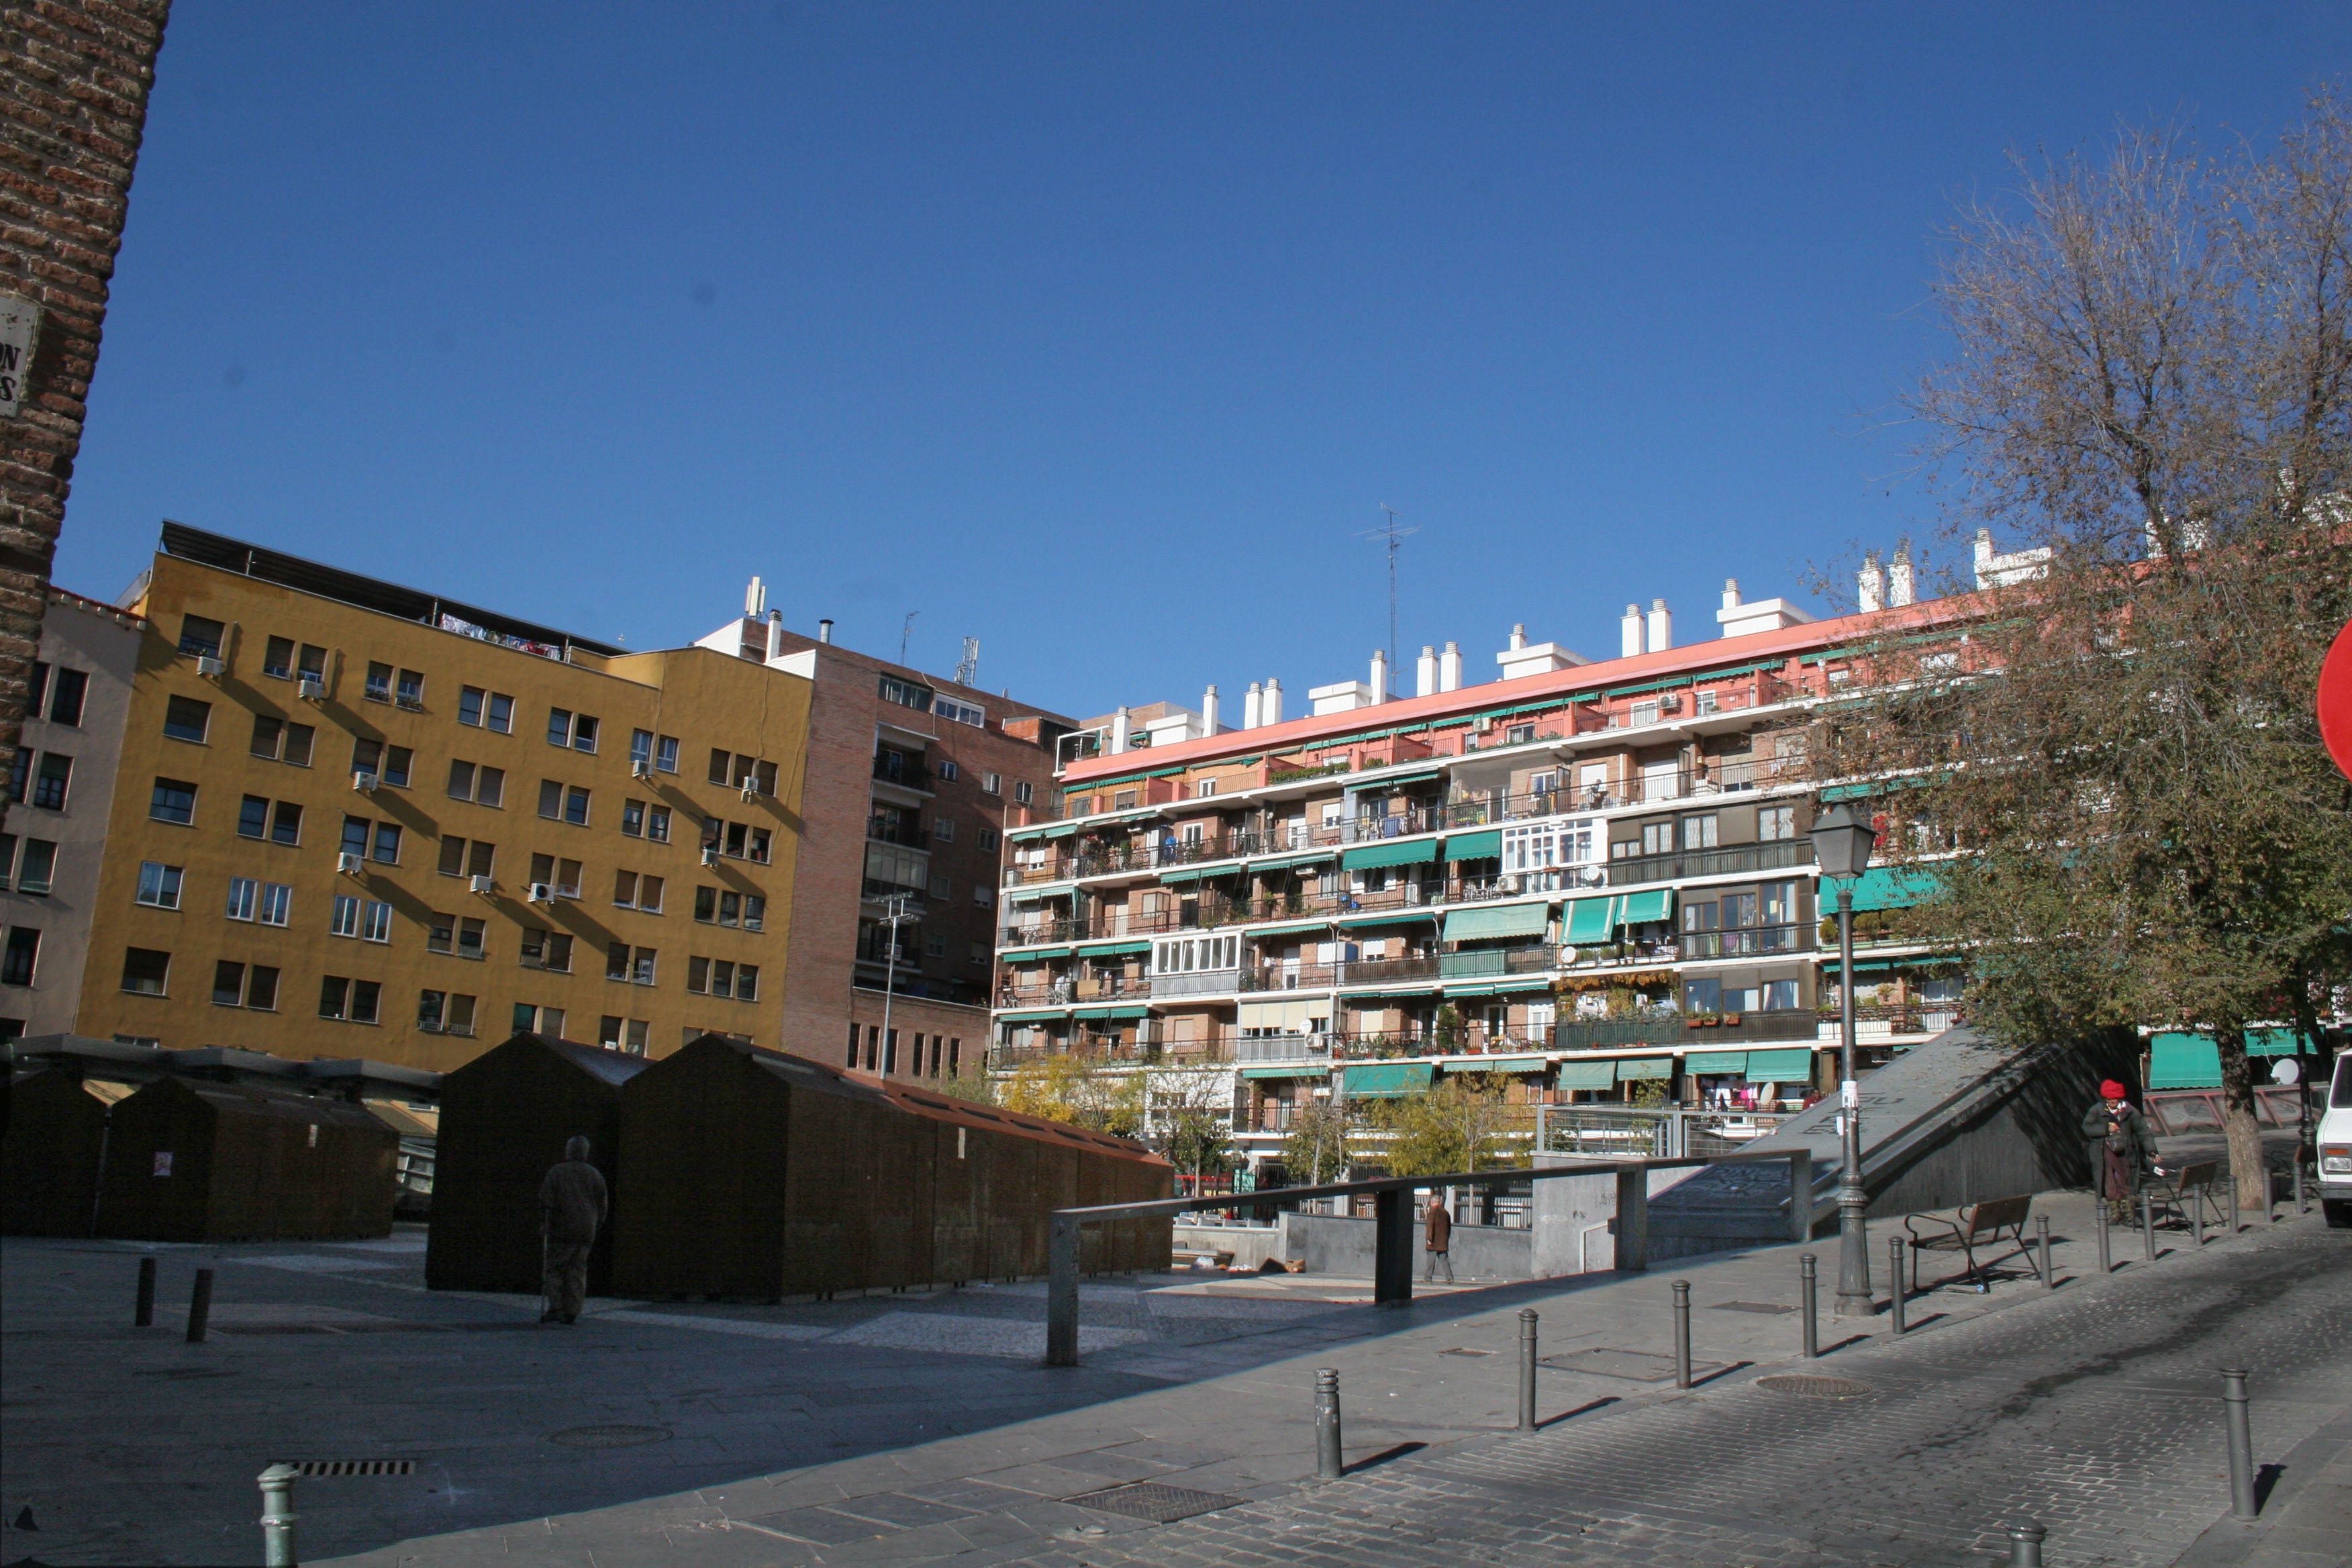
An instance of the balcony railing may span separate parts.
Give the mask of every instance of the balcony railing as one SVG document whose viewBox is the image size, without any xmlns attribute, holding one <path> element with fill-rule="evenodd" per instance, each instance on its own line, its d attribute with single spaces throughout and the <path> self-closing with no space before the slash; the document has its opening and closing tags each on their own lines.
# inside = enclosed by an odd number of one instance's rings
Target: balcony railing
<svg viewBox="0 0 2352 1568">
<path fill-rule="evenodd" d="M 876 756 L 873 765 L 873 778 L 908 789 L 928 793 L 932 790 L 932 776 L 929 769 L 922 763 L 896 753 L 886 752 Z"/>
<path fill-rule="evenodd" d="M 929 832 L 909 824 L 893 823 L 882 818 L 869 818 L 867 837 L 870 840 L 909 847 L 929 848 Z"/>
<path fill-rule="evenodd" d="M 1618 887 L 1693 878 L 1755 872 L 1810 866 L 1813 859 L 1809 839 L 1791 839 L 1751 845 L 1682 851 L 1612 860 L 1607 866 L 1609 885 Z"/>
<path fill-rule="evenodd" d="M 1811 1041 L 1817 1037 L 1817 1014 L 1810 1009 L 1752 1012 L 1726 1017 L 1715 1023 L 1703 1025 L 1676 1014 L 1663 1014 L 1633 1018 L 1573 1021 L 1554 1026 L 1551 1041 L 1553 1049 L 1572 1050 L 1679 1044 L 1702 1047 L 1721 1043 L 1779 1041 Z"/>
<path fill-rule="evenodd" d="M 1152 975 L 1150 980 L 1150 994 L 1155 998 L 1229 994 L 1238 990 L 1240 978 L 1238 970 L 1224 970 Z"/>
<path fill-rule="evenodd" d="M 1811 925 L 1786 924 L 1680 933 L 1677 939 L 1677 956 L 1687 960 L 1733 957 L 1797 951 L 1811 946 Z"/>
</svg>

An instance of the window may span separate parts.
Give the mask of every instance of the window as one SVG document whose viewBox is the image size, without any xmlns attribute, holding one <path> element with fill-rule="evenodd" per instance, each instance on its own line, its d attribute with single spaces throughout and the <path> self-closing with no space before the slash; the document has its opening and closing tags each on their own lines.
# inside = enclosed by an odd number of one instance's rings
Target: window
<svg viewBox="0 0 2352 1568">
<path fill-rule="evenodd" d="M 619 830 L 625 836 L 643 837 L 645 828 L 646 803 L 640 800 L 625 800 Z"/>
<path fill-rule="evenodd" d="M 1215 795 L 1219 786 L 1219 781 L 1213 778 L 1206 778 L 1197 781 L 1194 786 L 1194 796 L 1203 798 Z"/>
<path fill-rule="evenodd" d="M 362 900 L 355 896 L 339 895 L 333 899 L 331 919 L 331 934 L 339 937 L 355 938 L 359 934 Z"/>
<path fill-rule="evenodd" d="M 442 841 L 438 869 L 442 874 L 450 876 L 488 877 L 492 875 L 495 847 L 488 842 L 446 836 Z"/>
<path fill-rule="evenodd" d="M 921 711 L 930 711 L 935 695 L 930 689 L 886 675 L 879 678 L 879 690 L 883 700 Z"/>
<path fill-rule="evenodd" d="M 289 925 L 291 888 L 288 885 L 264 882 L 260 884 L 257 915 L 259 923 L 281 927 Z"/>
<path fill-rule="evenodd" d="M 452 760 L 448 775 L 447 793 L 451 797 L 495 807 L 502 805 L 504 773 L 500 769 L 461 760 Z"/>
<path fill-rule="evenodd" d="M 947 952 L 947 939 L 942 936 L 932 935 L 926 938 L 925 949 L 927 956 L 937 959 L 945 959 Z"/>
<path fill-rule="evenodd" d="M 578 860 L 557 858 L 543 854 L 534 854 L 531 859 L 530 881 L 551 886 L 559 896 L 579 898 L 582 865 Z"/>
<path fill-rule="evenodd" d="M 9 929 L 5 949 L 0 951 L 0 984 L 31 986 L 34 983 L 41 931 L 34 928 L 19 925 Z M 125 984 L 129 989 L 127 967 Z"/>
<path fill-rule="evenodd" d="M 397 706 L 412 710 L 421 710 L 423 706 L 423 691 L 425 678 L 421 672 L 402 668 L 397 674 L 394 691 L 394 700 Z"/>
<path fill-rule="evenodd" d="M 1758 816 L 1759 840 L 1766 842 L 1793 840 L 1796 837 L 1794 806 L 1790 805 L 1760 807 Z"/>
<path fill-rule="evenodd" d="M 585 826 L 589 825 L 591 791 L 582 786 L 571 786 L 566 789 L 563 808 L 563 820 L 572 825 Z"/>
<path fill-rule="evenodd" d="M 246 966 L 242 963 L 222 960 L 215 963 L 215 977 L 212 999 L 215 1005 L 242 1006 L 245 992 Z"/>
<path fill-rule="evenodd" d="M 938 716 L 971 726 L 984 728 L 986 723 L 985 711 L 981 707 L 951 698 L 941 696 L 935 698 L 933 710 Z"/>
<path fill-rule="evenodd" d="M 1015 781 L 1013 787 L 1013 798 L 1016 804 L 1024 805 L 1032 804 L 1034 799 L 1034 787 L 1030 783 L 1024 781 Z"/>
<path fill-rule="evenodd" d="M 197 787 L 192 783 L 157 777 L 153 784 L 150 815 L 152 819 L 182 825 L 192 824 Z"/>
<path fill-rule="evenodd" d="M 426 944 L 428 952 L 453 953 L 457 916 L 449 912 L 435 911 L 428 917 L 426 924 Z"/>
<path fill-rule="evenodd" d="M 977 965 L 988 963 L 990 956 L 988 942 L 982 940 L 973 940 L 969 944 L 967 963 L 970 964 Z"/>
<path fill-rule="evenodd" d="M 40 757 L 33 784 L 31 804 L 36 807 L 52 810 L 62 810 L 66 803 L 73 757 L 48 752 Z M 194 785 L 188 785 L 192 805 Z"/>
<path fill-rule="evenodd" d="M 1513 746 L 1534 742 L 1535 737 L 1535 726 L 1531 723 L 1511 725 L 1507 727 L 1506 744 Z"/>
<path fill-rule="evenodd" d="M 369 830 L 372 823 L 367 819 L 347 815 L 344 818 L 341 846 L 341 853 L 362 858 L 366 853 Z"/>
<path fill-rule="evenodd" d="M 264 759 L 283 761 L 294 765 L 308 766 L 310 763 L 315 733 L 313 726 L 288 722 L 273 716 L 257 714 L 248 748 L 251 754 Z"/>
<path fill-rule="evenodd" d="M 1793 1011 L 1800 1007 L 1799 983 L 1795 978 L 1762 982 L 1760 1005 L 1763 1010 L 1780 1011 Z"/>
<path fill-rule="evenodd" d="M 749 858 L 755 863 L 767 864 L 772 858 L 772 835 L 770 829 L 755 826 L 751 829 L 750 839 Z"/>
<path fill-rule="evenodd" d="M 567 786 L 557 781 L 543 780 L 540 790 L 539 815 L 551 820 L 562 820 L 575 826 L 588 826 L 591 791 L 579 786 Z"/>
<path fill-rule="evenodd" d="M 86 671 L 71 668 L 61 668 L 56 671 L 49 701 L 48 719 L 58 724 L 79 727 L 82 718 L 89 678 Z M 37 694 L 28 705 L 28 711 L 38 711 L 39 698 Z"/>
<path fill-rule="evenodd" d="M 290 846 L 299 845 L 302 808 L 298 803 L 276 802 L 271 812 L 269 837 L 272 842 Z"/>
<path fill-rule="evenodd" d="M 47 662 L 37 660 L 32 666 L 28 677 L 25 710 L 27 716 L 37 715 L 45 700 L 52 668 Z"/>
<path fill-rule="evenodd" d="M 47 896 L 51 890 L 58 846 L 54 842 L 38 838 L 26 838 L 24 842 L 15 884 L 17 891 L 27 896 Z M 5 884 L 6 865 L 0 861 L 0 884 Z M 176 881 L 174 887 L 175 899 L 173 907 L 176 907 Z"/>
<path fill-rule="evenodd" d="M 523 928 L 520 947 L 520 962 L 523 967 L 569 973 L 572 967 L 573 937 L 567 933 L 551 931 L 538 928 Z"/>
<path fill-rule="evenodd" d="M 678 758 L 680 742 L 676 736 L 659 736 L 655 754 L 655 765 L 657 771 L 672 773 L 678 772 Z"/>
<path fill-rule="evenodd" d="M 1113 799 L 1113 809 L 1120 811 L 1133 808 L 1138 803 L 1138 792 L 1133 789 L 1114 792 Z"/>
<path fill-rule="evenodd" d="M 126 949 L 121 979 L 121 990 L 138 994 L 165 995 L 171 956 L 167 952 L 131 947 Z M 12 930 L 9 955 L 13 960 L 16 931 Z M 30 959 L 26 963 L 26 979 L 16 984 L 30 984 Z"/>
<path fill-rule="evenodd" d="M 411 781 L 413 755 L 410 748 L 386 745 L 375 740 L 359 740 L 353 743 L 352 772 L 374 774 L 381 784 L 406 788 Z"/>
<path fill-rule="evenodd" d="M 614 1016 L 604 1016 L 600 1024 L 599 1043 L 605 1047 L 641 1056 L 646 1052 L 648 1027 L 646 1021 L 626 1019 Z"/>
<path fill-rule="evenodd" d="M 226 913 L 228 919 L 249 921 L 255 920 L 261 883 L 255 879 L 244 878 L 230 878 Z M 147 867 L 142 866 L 141 901 L 146 903 L 145 886 Z"/>
<path fill-rule="evenodd" d="M 1694 711 L 1696 716 L 1706 716 L 1717 713 L 1719 710 L 1718 693 L 1713 689 L 1700 689 L 1695 694 Z"/>
<path fill-rule="evenodd" d="M 508 733 L 512 732 L 513 712 L 515 699 L 509 695 L 492 692 L 488 696 L 485 713 L 487 728 L 494 732 Z"/>
<path fill-rule="evenodd" d="M 178 650 L 184 654 L 215 658 L 220 656 L 226 627 L 221 621 L 197 616 L 184 616 Z"/>
<path fill-rule="evenodd" d="M 1685 816 L 1680 819 L 1680 847 L 1685 850 L 1710 848 L 1717 847 L 1718 816 L 1711 813 Z"/>
<path fill-rule="evenodd" d="M 940 844 L 952 843 L 955 837 L 956 825 L 952 818 L 934 818 L 931 828 L 932 837 Z"/>
<path fill-rule="evenodd" d="M 281 973 L 278 967 L 256 964 L 243 967 L 243 1005 L 250 1010 L 274 1011 L 277 1005 Z M 216 964 L 215 1001 L 226 1005 L 239 1005 L 225 995 L 221 971 L 233 966 L 226 963 Z"/>
<path fill-rule="evenodd" d="M 1656 723 L 1660 716 L 1660 704 L 1655 699 L 1631 704 L 1630 721 L 1633 726 L 1639 727 Z"/>
<path fill-rule="evenodd" d="M 615 903 L 622 907 L 635 908 L 646 912 L 661 913 L 666 880 L 659 877 L 619 870 L 615 875 Z"/>
<path fill-rule="evenodd" d="M 478 999 L 475 995 L 421 990 L 418 1010 L 418 1028 L 425 1032 L 439 1032 L 469 1037 L 473 1035 Z"/>
<path fill-rule="evenodd" d="M 176 910 L 181 907 L 184 868 L 156 862 L 142 862 L 135 900 L 140 904 L 161 909 Z"/>
<path fill-rule="evenodd" d="M 1761 923 L 1772 926 L 1791 925 L 1799 922 L 1798 884 L 1792 880 L 1764 884 L 1760 889 L 1762 907 Z"/>
<path fill-rule="evenodd" d="M 951 879 L 946 873 L 933 872 L 929 879 L 928 891 L 931 898 L 944 900 L 951 896 Z"/>
<path fill-rule="evenodd" d="M 459 723 L 478 728 L 483 723 L 485 700 L 488 695 L 483 689 L 467 686 L 461 689 L 457 715 Z"/>
<path fill-rule="evenodd" d="M 10 781 L 9 796 L 11 801 L 20 803 L 26 799 L 34 757 L 33 753 L 20 746 L 16 754 Z"/>
<path fill-rule="evenodd" d="M 514 699 L 509 695 L 492 692 L 478 688 L 462 687 L 457 717 L 460 723 L 487 729 L 494 732 L 505 733 L 511 732 Z"/>
<path fill-rule="evenodd" d="M 480 961 L 486 957 L 486 921 L 480 918 L 460 917 L 457 921 L 456 934 L 456 954 L 462 958 Z"/>
<path fill-rule="evenodd" d="M 936 764 L 935 775 L 945 782 L 957 782 L 960 778 L 960 764 L 953 761 L 942 759 Z"/>
<path fill-rule="evenodd" d="M 565 710 L 551 708 L 546 739 L 550 744 L 592 753 L 596 751 L 599 721 L 596 718 Z"/>
<path fill-rule="evenodd" d="M 263 661 L 263 670 L 266 675 L 281 679 L 290 679 L 293 672 L 294 645 L 291 639 L 282 637 L 271 636 L 267 640 Z"/>
<path fill-rule="evenodd" d="M 648 811 L 646 820 L 646 837 L 651 841 L 667 843 L 670 841 L 671 809 L 664 805 L 652 805 Z"/>
<path fill-rule="evenodd" d="M 372 662 L 367 667 L 364 684 L 364 695 L 367 700 L 389 703 L 392 699 L 393 668 L 388 663 Z"/>
<path fill-rule="evenodd" d="M 978 884 L 973 888 L 973 902 L 976 907 L 984 908 L 993 907 L 993 889 L 984 884 Z"/>
<path fill-rule="evenodd" d="M 990 772 L 982 773 L 981 786 L 984 793 L 994 795 L 1002 794 L 1002 774 Z"/>
<path fill-rule="evenodd" d="M 990 827 L 982 826 L 977 832 L 977 847 L 983 851 L 995 851 L 999 846 L 1000 838 L 997 830 Z"/>
<path fill-rule="evenodd" d="M 527 1003 L 517 1003 L 512 1010 L 512 1027 L 519 1032 L 535 1032 L 549 1037 L 561 1038 L 566 1016 L 565 1009 L 554 1007 L 536 1007 Z"/>
<path fill-rule="evenodd" d="M 614 942 L 608 945 L 607 980 L 646 985 L 655 985 L 656 952 L 653 948 L 633 947 L 626 942 Z"/>
<path fill-rule="evenodd" d="M 386 944 L 390 942 L 393 909 L 389 902 L 367 900 L 362 910 L 360 933 L 362 940 Z"/>
<path fill-rule="evenodd" d="M 297 665 L 297 675 L 322 687 L 324 683 L 326 664 L 326 649 L 314 645 L 304 644 L 300 646 Z"/>
</svg>

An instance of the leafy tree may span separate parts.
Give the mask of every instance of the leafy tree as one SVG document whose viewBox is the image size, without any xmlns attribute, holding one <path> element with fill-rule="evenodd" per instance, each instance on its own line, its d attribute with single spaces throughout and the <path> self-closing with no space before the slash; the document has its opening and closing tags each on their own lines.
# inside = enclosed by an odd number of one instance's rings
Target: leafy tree
<svg viewBox="0 0 2352 1568">
<path fill-rule="evenodd" d="M 2276 146 L 2201 157 L 2168 131 L 2126 131 L 2104 156 L 2018 164 L 2014 200 L 1964 209 L 1933 295 L 1955 348 L 1907 399 L 1944 503 L 1945 536 L 1974 557 L 1984 528 L 2047 556 L 1951 580 L 1960 620 L 1923 631 L 1920 616 L 1855 651 L 1853 698 L 1830 722 L 1817 763 L 1828 776 L 1899 781 L 1875 796 L 1885 860 L 1936 868 L 1942 893 L 1902 919 L 1906 930 L 1954 941 L 1970 955 L 1973 1019 L 2005 1039 L 2082 1038 L 2141 1024 L 2204 1027 L 2220 1042 L 2232 1174 L 2252 1193 L 2263 1179 L 2244 1030 L 2263 1019 L 2309 1024 L 2328 989 L 2352 975 L 2344 928 L 2352 902 L 2352 789 L 2324 755 L 2312 707 L 2317 668 L 2352 602 L 2352 121 L 2325 92 Z"/>
<path fill-rule="evenodd" d="M 1134 1137 L 1143 1129 L 1143 1074 L 1103 1072 L 1075 1054 L 1057 1053 L 1024 1062 L 998 1087 L 997 1100 L 1007 1109 L 1119 1136 Z"/>
<path fill-rule="evenodd" d="M 1342 1180 L 1349 1164 L 1349 1128 L 1346 1110 L 1327 1098 L 1300 1101 L 1283 1145 L 1283 1164 L 1293 1184 L 1311 1186 Z"/>
<path fill-rule="evenodd" d="M 1234 1149 L 1231 1136 L 1232 1087 L 1223 1074 L 1213 1071 L 1180 1070 L 1154 1074 L 1148 1089 L 1158 1131 L 1154 1142 L 1176 1169 L 1195 1178 L 1195 1190 L 1210 1174 L 1223 1174 L 1232 1167 Z M 1134 1075 L 1140 1085 L 1144 1075 Z"/>
<path fill-rule="evenodd" d="M 1466 1172 L 1496 1165 L 1504 1134 L 1521 1129 L 1526 1116 L 1507 1104 L 1499 1079 L 1491 1074 L 1451 1075 L 1424 1093 L 1370 1102 L 1364 1114 L 1369 1126 L 1391 1135 L 1381 1158 L 1392 1175 L 1413 1176 Z"/>
</svg>

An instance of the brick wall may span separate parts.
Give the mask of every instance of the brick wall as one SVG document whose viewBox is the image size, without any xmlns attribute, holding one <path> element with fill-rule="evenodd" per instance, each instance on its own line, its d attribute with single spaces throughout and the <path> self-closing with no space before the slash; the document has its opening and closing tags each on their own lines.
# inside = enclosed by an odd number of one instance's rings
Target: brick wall
<svg viewBox="0 0 2352 1568">
<path fill-rule="evenodd" d="M 0 423 L 0 766 L 14 765 L 30 665 L 37 654 L 52 556 L 61 528 L 131 181 L 170 0 L 26 0 L 0 5 L 0 304 L 37 306 L 41 313 L 16 416 Z"/>
</svg>

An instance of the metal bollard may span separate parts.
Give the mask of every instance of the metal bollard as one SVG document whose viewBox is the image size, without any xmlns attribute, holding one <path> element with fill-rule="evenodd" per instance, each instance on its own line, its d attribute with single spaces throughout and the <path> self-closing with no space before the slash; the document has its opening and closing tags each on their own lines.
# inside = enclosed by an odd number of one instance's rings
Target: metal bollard
<svg viewBox="0 0 2352 1568">
<path fill-rule="evenodd" d="M 1676 1387 L 1685 1389 L 1692 1387 L 1692 1371 L 1690 1285 L 1687 1280 L 1676 1280 L 1672 1283 L 1672 1303 Z"/>
<path fill-rule="evenodd" d="M 205 1343 L 214 1280 L 214 1269 L 205 1268 L 196 1271 L 190 1306 L 185 1338 L 188 1343 Z"/>
<path fill-rule="evenodd" d="M 2206 1205 L 2207 1193 L 2199 1193 L 2193 1201 L 2191 1206 L 2191 1226 L 2193 1246 L 2200 1251 L 2205 1242 L 2203 1209 Z"/>
<path fill-rule="evenodd" d="M 2157 1247 L 2154 1230 L 2152 1202 L 2150 1195 L 2144 1192 L 2140 1195 L 2140 1217 L 2144 1241 L 2144 1248 L 2147 1260 L 2152 1263 L 2157 1258 Z"/>
<path fill-rule="evenodd" d="M 1519 1330 L 1519 1348 L 1518 1431 L 1531 1432 L 1537 1429 L 1536 1404 L 1537 1400 L 1538 1331 L 1538 1315 L 1534 1309 L 1522 1309 L 1518 1315 Z"/>
<path fill-rule="evenodd" d="M 2094 1206 L 2099 1272 L 2103 1278 L 2112 1273 L 2111 1236 L 2108 1205 L 2104 1196 L 2095 1195 Z"/>
<path fill-rule="evenodd" d="M 138 1328 L 153 1326 L 157 1270 L 157 1261 L 152 1255 L 142 1258 L 139 1265 L 134 1323 Z"/>
<path fill-rule="evenodd" d="M 2010 1568 L 2042 1568 L 2043 1560 L 2042 1549 L 2047 1531 L 2036 1521 L 2028 1520 L 2010 1523 L 2007 1532 L 2011 1542 Z"/>
<path fill-rule="evenodd" d="M 2232 1516 L 2242 1520 L 2253 1520 L 2257 1515 L 2247 1381 L 2248 1368 L 2224 1368 L 2221 1372 L 2228 1420 L 2228 1441 Z"/>
<path fill-rule="evenodd" d="M 2230 1196 L 2229 1217 L 2229 1235 L 2232 1237 L 2239 1233 L 2241 1210 L 2239 1184 L 2233 1175 L 2228 1182 Z"/>
<path fill-rule="evenodd" d="M 1817 1311 L 1817 1259 L 1815 1255 L 1807 1253 L 1801 1256 L 1801 1313 L 1802 1321 L 1802 1355 L 1808 1359 L 1817 1358 L 1820 1352 Z"/>
<path fill-rule="evenodd" d="M 2051 1253 L 2050 1221 L 2046 1215 L 2036 1215 L 2037 1243 L 2041 1282 L 2045 1289 L 2054 1289 L 2055 1282 Z"/>
<path fill-rule="evenodd" d="M 1905 1275 L 1905 1239 L 1899 1236 L 1889 1237 L 1890 1271 L 1892 1285 L 1890 1306 L 1892 1335 L 1900 1336 L 1906 1332 L 1906 1288 Z"/>
<path fill-rule="evenodd" d="M 264 1568 L 296 1568 L 298 1559 L 295 1536 L 296 1516 L 292 1510 L 292 1487 L 300 1471 L 293 1464 L 275 1463 L 264 1470 L 257 1479 L 262 1496 L 261 1525 L 264 1537 Z"/>
<path fill-rule="evenodd" d="M 1338 1373 L 1333 1368 L 1318 1370 L 1316 1384 L 1316 1414 L 1317 1474 L 1318 1479 L 1336 1479 L 1341 1476 L 1343 1468 L 1341 1421 Z"/>
<path fill-rule="evenodd" d="M 2304 1177 L 2303 1151 L 2299 1147 L 2291 1163 L 2293 1174 L 2293 1195 L 2296 1213 L 2300 1215 L 2308 1213 Z"/>
</svg>

